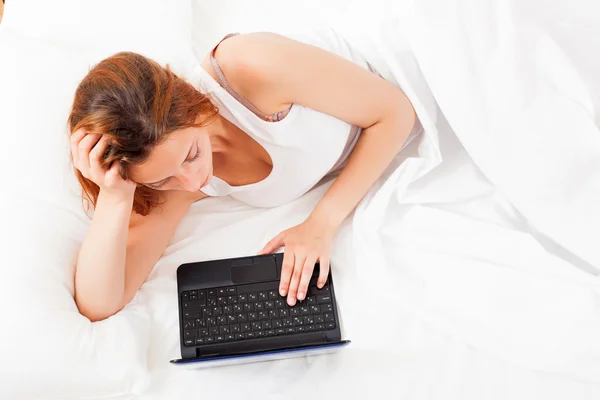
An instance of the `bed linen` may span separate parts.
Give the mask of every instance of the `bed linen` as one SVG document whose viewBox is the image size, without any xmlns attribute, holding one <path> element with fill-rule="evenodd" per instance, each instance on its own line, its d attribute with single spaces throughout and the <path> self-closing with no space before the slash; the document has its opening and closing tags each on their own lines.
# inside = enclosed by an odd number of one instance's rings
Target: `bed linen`
<svg viewBox="0 0 600 400">
<path fill-rule="evenodd" d="M 252 254 L 277 232 L 303 220 L 328 187 L 324 185 L 291 204 L 271 210 L 251 209 L 229 198 L 204 200 L 191 207 L 167 250 L 132 304 L 112 319 L 90 326 L 78 319 L 69 298 L 71 259 L 85 232 L 86 223 L 73 192 L 60 192 L 74 182 L 52 177 L 65 169 L 60 146 L 47 137 L 40 142 L 53 152 L 32 151 L 54 167 L 47 169 L 44 196 L 27 191 L 33 168 L 22 165 L 20 175 L 3 174 L 15 201 L 4 201 L 2 220 L 27 229 L 3 232 L 4 255 L 4 266 L 20 263 L 20 273 L 5 267 L 2 295 L 3 334 L 0 394 L 8 398 L 69 398 L 169 399 L 206 397 L 231 398 L 305 398 L 309 393 L 336 398 L 463 399 L 595 399 L 600 398 L 598 282 L 594 248 L 586 237 L 572 236 L 575 226 L 594 234 L 595 166 L 592 157 L 584 167 L 577 163 L 576 155 L 590 156 L 596 150 L 599 70 L 585 52 L 595 44 L 592 4 L 582 1 L 575 16 L 561 1 L 546 9 L 534 30 L 529 16 L 541 8 L 541 2 L 458 1 L 384 2 L 379 0 L 366 9 L 356 2 L 348 9 L 336 4 L 326 11 L 336 20 L 336 29 L 321 32 L 352 44 L 387 78 L 401 86 L 412 99 L 426 132 L 401 153 L 339 232 L 331 257 L 344 337 L 353 340 L 352 347 L 333 355 L 196 371 L 181 370 L 167 362 L 179 356 L 174 272 L 181 262 Z M 243 2 L 231 0 L 214 5 L 195 1 L 195 36 L 203 25 L 217 36 L 240 21 L 240 32 L 277 22 L 279 29 L 302 28 L 302 20 L 260 19 L 260 9 L 275 10 L 275 2 L 263 1 L 241 13 L 227 13 Z M 42 296 L 28 298 L 24 310 L 44 310 L 44 332 L 52 344 L 42 353 L 20 346 L 36 337 L 36 323 L 15 329 L 22 320 L 12 305 L 16 293 L 42 289 Z M 523 53 L 522 43 L 535 47 L 540 35 L 563 52 L 543 52 L 550 66 L 561 60 L 561 68 L 542 75 L 553 79 L 571 77 L 554 91 L 532 79 L 539 75 L 539 59 L 499 56 Z M 557 153 L 566 120 L 574 133 L 572 142 L 558 153 L 564 165 L 578 166 L 554 181 L 547 160 L 535 145 L 544 133 Z M 528 104 L 529 129 L 511 132 L 495 112 L 513 111 L 518 104 Z M 500 41 L 503 49 L 472 46 L 476 38 L 508 31 L 514 33 L 517 26 L 522 41 Z M 62 133 L 59 122 L 68 94 L 62 91 L 49 110 L 56 113 L 48 129 L 58 136 Z M 538 189 L 560 191 L 567 187 L 578 195 L 573 203 L 563 193 L 560 203 L 537 199 Z M 488 69 L 516 71 L 515 58 L 527 69 L 490 87 Z M 22 161 L 3 146 L 3 172 Z M 502 88 L 522 101 L 511 106 L 506 96 L 490 96 Z M 501 143 L 493 140 L 499 128 L 511 142 L 501 153 Z M 577 218 L 557 221 L 555 210 L 564 208 Z M 320 4 L 308 2 L 298 17 L 309 16 Z M 556 30 L 556 23 L 579 23 L 576 30 Z M 539 168 L 525 166 L 521 147 L 529 158 L 538 160 Z M 39 95 L 33 84 L 22 86 L 24 95 Z M 25 131 L 32 134 L 45 128 L 37 122 Z M 546 179 L 543 183 L 531 180 L 532 170 Z M 1 97 L 3 109 L 12 110 L 9 98 Z M 559 123 L 538 125 L 550 116 Z M 207 45 L 195 41 L 197 55 Z M 40 229 L 45 221 L 58 227 Z M 31 284 L 31 273 L 43 278 Z M 253 228 L 257 222 L 266 227 L 258 232 Z M 351 13 L 361 14 L 362 26 Z M 41 221 L 54 210 L 56 215 Z"/>
</svg>

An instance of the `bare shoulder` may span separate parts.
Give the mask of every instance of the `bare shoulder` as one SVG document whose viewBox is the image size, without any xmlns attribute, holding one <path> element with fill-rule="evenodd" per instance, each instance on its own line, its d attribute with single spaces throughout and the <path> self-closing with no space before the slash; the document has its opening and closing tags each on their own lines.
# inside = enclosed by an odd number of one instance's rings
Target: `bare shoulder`
<svg viewBox="0 0 600 400">
<path fill-rule="evenodd" d="M 236 35 L 224 40 L 217 46 L 214 55 L 229 85 L 237 92 L 252 103 L 263 113 L 268 114 L 280 111 L 289 104 L 284 101 L 278 101 L 275 89 L 280 79 L 284 78 L 277 67 L 282 53 L 289 50 L 300 43 L 278 34 L 266 32 L 259 32 Z M 202 62 L 203 67 L 218 82 L 218 77 L 211 64 L 209 54 Z"/>
</svg>

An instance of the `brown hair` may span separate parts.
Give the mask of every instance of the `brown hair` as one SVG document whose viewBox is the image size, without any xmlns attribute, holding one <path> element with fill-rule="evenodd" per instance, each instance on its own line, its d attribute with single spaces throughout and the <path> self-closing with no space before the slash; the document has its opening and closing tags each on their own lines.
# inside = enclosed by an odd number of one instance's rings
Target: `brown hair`
<svg viewBox="0 0 600 400">
<path fill-rule="evenodd" d="M 211 122 L 218 112 L 207 96 L 201 93 L 188 83 L 174 74 L 168 67 L 164 68 L 156 62 L 136 53 L 122 52 L 109 57 L 93 67 L 77 88 L 68 122 L 71 134 L 82 128 L 87 133 L 97 133 L 109 136 L 109 143 L 102 159 L 102 167 L 108 169 L 113 162 L 120 162 L 119 172 L 123 179 L 128 179 L 130 166 L 145 162 L 154 147 L 165 139 L 169 133 L 183 128 L 203 126 Z M 132 209 L 138 214 L 147 215 L 151 209 L 159 204 L 159 192 L 146 187 L 137 186 Z M 82 187 L 82 197 L 95 207 L 100 190 L 98 186 L 76 170 L 77 177 Z"/>
</svg>

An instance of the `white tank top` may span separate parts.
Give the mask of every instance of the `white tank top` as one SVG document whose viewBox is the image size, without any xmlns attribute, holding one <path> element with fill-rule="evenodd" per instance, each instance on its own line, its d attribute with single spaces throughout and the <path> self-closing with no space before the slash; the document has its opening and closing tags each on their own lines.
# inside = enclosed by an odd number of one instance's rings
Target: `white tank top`
<svg viewBox="0 0 600 400">
<path fill-rule="evenodd" d="M 212 176 L 210 183 L 202 189 L 205 194 L 212 197 L 229 195 L 249 205 L 257 207 L 275 207 L 295 200 L 326 179 L 339 173 L 344 166 L 360 135 L 362 129 L 330 115 L 296 104 L 292 105 L 290 109 L 271 116 L 264 116 L 230 87 L 214 59 L 212 59 L 213 66 L 221 81 L 217 82 L 201 65 L 196 66 L 187 78 L 200 92 L 207 94 L 218 108 L 221 115 L 251 137 L 268 152 L 273 164 L 271 173 L 264 179 L 256 183 L 238 186 L 232 186 L 216 176 Z M 369 65 L 344 42 L 335 36 L 331 36 L 328 41 L 318 36 L 293 38 L 325 49 L 369 69 Z"/>
</svg>

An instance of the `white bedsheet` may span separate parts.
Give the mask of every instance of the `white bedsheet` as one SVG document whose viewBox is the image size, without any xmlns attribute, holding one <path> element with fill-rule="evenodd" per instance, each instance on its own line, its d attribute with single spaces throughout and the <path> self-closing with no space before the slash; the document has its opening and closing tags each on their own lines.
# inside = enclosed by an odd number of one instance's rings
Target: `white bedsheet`
<svg viewBox="0 0 600 400">
<path fill-rule="evenodd" d="M 486 56 L 497 61 L 496 68 L 512 66 L 511 59 L 494 59 L 493 47 L 465 54 L 468 58 L 453 62 L 447 55 L 466 47 L 486 24 L 490 27 L 499 15 L 508 18 L 508 26 L 520 26 L 518 17 L 511 21 L 509 12 L 499 12 L 500 2 L 480 2 L 470 15 L 466 10 L 471 2 L 452 2 L 463 14 L 452 13 L 453 21 L 444 26 L 448 40 L 435 42 L 439 19 L 445 14 L 441 2 L 420 2 L 418 6 L 408 4 L 383 31 L 375 31 L 355 42 L 385 75 L 400 84 L 413 101 L 427 133 L 402 154 L 340 232 L 332 259 L 344 336 L 354 342 L 350 348 L 336 355 L 197 371 L 183 371 L 166 363 L 168 359 L 178 357 L 177 324 L 174 273 L 179 262 L 251 254 L 275 233 L 302 220 L 327 187 L 320 188 L 292 204 L 274 210 L 254 211 L 230 199 L 205 201 L 194 206 L 140 295 L 146 298 L 154 321 L 150 360 L 151 384 L 142 399 L 176 398 L 184 395 L 263 398 L 303 398 L 309 391 L 342 398 L 378 398 L 388 393 L 392 398 L 489 399 L 524 398 L 591 399 L 600 397 L 600 311 L 598 278 L 583 260 L 594 261 L 593 248 L 557 231 L 557 226 L 572 229 L 574 225 L 551 217 L 547 212 L 561 206 L 570 212 L 582 212 L 570 204 L 545 201 L 534 207 L 538 190 L 563 191 L 565 186 L 549 189 L 534 181 L 527 186 L 496 189 L 497 182 L 509 182 L 514 170 L 496 176 L 493 186 L 466 153 L 462 141 L 490 168 L 513 162 L 525 170 L 521 152 L 508 152 L 511 158 L 491 153 L 484 142 L 505 126 L 485 117 L 507 108 L 504 96 L 489 96 L 481 78 L 488 65 L 480 63 Z M 532 152 L 532 139 L 547 133 L 556 152 L 558 134 L 568 125 L 583 135 L 565 150 L 565 159 L 591 151 L 596 142 L 594 119 L 574 111 L 564 113 L 575 120 L 563 121 L 554 113 L 555 126 L 540 123 L 544 111 L 541 107 L 528 114 L 534 121 L 520 139 L 509 135 L 511 148 L 523 148 L 532 160 L 547 163 L 545 155 Z M 520 91 L 517 104 L 547 105 L 566 100 L 561 91 L 532 91 Z M 398 24 L 412 18 L 429 36 L 407 39 Z M 514 75 L 505 88 L 526 87 L 530 82 L 518 80 L 537 76 L 536 63 L 524 65 L 526 76 Z M 451 68 L 466 67 L 470 73 L 444 77 L 452 83 L 443 85 L 442 60 Z M 579 205 L 588 206 L 596 194 L 586 179 L 588 192 L 577 191 Z M 522 51 L 518 44 L 531 38 L 525 28 L 519 41 L 506 42 L 503 51 Z M 434 102 L 433 95 L 446 99 L 441 110 L 451 118 L 459 140 Z M 570 91 L 566 99 L 593 98 L 593 91 Z M 593 163 L 577 172 L 586 178 L 600 172 Z M 516 183 L 523 185 L 540 168 L 528 168 Z M 487 124 L 477 125 L 463 121 L 475 115 Z M 533 228 L 524 211 L 532 218 L 547 218 Z M 521 199 L 518 212 L 507 198 Z M 474 139 L 476 128 L 487 129 L 478 140 Z M 469 88 L 468 99 L 456 87 Z M 598 103 L 593 100 L 587 106 L 590 113 Z M 462 113 L 463 101 L 469 106 L 468 114 Z M 595 226 L 576 222 L 592 232 Z M 572 70 L 559 71 L 558 76 L 567 76 Z M 256 230 L 257 221 L 264 229 Z"/>
<path fill-rule="evenodd" d="M 191 207 L 166 252 L 131 305 L 116 318 L 101 322 L 107 331 L 119 332 L 119 322 L 134 325 L 133 310 L 145 323 L 126 333 L 141 349 L 130 346 L 123 354 L 141 355 L 122 368 L 136 369 L 109 393 L 136 392 L 122 397 L 146 400 L 193 398 L 304 398 L 311 393 L 333 398 L 470 399 L 600 399 L 600 309 L 598 277 L 587 271 L 597 267 L 598 194 L 598 159 L 598 91 L 600 84 L 598 58 L 586 57 L 586 49 L 600 49 L 592 1 L 560 9 L 565 2 L 484 0 L 375 1 L 387 12 L 380 25 L 381 8 L 358 9 L 366 24 L 350 19 L 339 30 L 389 79 L 400 84 L 412 100 L 426 131 L 402 153 L 341 229 L 331 257 L 344 337 L 353 341 L 351 347 L 333 355 L 194 371 L 179 369 L 167 361 L 179 357 L 175 271 L 179 263 L 255 253 L 277 232 L 303 220 L 328 187 L 318 188 L 292 204 L 270 210 L 254 210 L 229 198 L 204 200 Z M 211 34 L 216 37 L 246 18 L 239 30 L 264 25 L 234 7 L 248 0 L 229 0 L 207 8 L 224 12 L 209 14 Z M 76 366 L 83 376 L 93 376 L 94 368 L 121 362 L 112 352 L 101 359 L 81 349 L 75 358 L 90 361 Z M 82 238 L 85 230 L 63 218 L 74 243 Z M 105 334 L 100 338 L 110 345 L 93 350 L 118 348 L 121 337 Z M 68 385 L 61 397 L 59 388 L 52 386 L 52 398 L 71 399 Z M 241 20 L 215 27 L 236 9 Z M 281 6 L 281 2 L 260 0 L 260 7 Z M 56 336 L 63 331 L 49 324 L 45 328 Z M 321 1 L 315 0 L 306 9 L 320 10 Z M 9 336 L 17 347 L 18 331 L 10 330 Z M 58 280 L 50 268 L 43 278 Z M 568 212 L 561 220 L 556 210 Z M 18 369 L 24 383 L 31 381 Z"/>
</svg>

